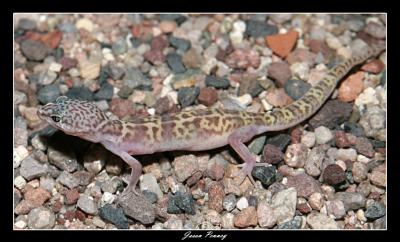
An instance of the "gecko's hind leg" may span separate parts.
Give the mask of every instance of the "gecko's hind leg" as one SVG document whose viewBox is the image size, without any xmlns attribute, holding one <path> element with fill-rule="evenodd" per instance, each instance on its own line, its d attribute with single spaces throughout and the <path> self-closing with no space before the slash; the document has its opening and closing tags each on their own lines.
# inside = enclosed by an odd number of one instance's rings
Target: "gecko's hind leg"
<svg viewBox="0 0 400 242">
<path fill-rule="evenodd" d="M 255 185 L 255 182 L 253 178 L 251 173 L 253 168 L 257 165 L 256 161 L 244 143 L 248 141 L 253 137 L 264 132 L 255 126 L 249 126 L 247 127 L 243 127 L 239 129 L 233 133 L 228 137 L 228 141 L 230 145 L 242 159 L 244 163 L 238 166 L 242 167 L 241 172 L 249 178 L 253 185 Z"/>
</svg>

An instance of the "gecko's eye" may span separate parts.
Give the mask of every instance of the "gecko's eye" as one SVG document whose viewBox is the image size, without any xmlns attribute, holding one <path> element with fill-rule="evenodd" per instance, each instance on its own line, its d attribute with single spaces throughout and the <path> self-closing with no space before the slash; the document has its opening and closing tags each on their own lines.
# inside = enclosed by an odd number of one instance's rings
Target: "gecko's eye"
<svg viewBox="0 0 400 242">
<path fill-rule="evenodd" d="M 53 115 L 52 117 L 51 115 L 52 120 L 55 122 L 59 122 L 61 120 L 60 116 Z"/>
</svg>

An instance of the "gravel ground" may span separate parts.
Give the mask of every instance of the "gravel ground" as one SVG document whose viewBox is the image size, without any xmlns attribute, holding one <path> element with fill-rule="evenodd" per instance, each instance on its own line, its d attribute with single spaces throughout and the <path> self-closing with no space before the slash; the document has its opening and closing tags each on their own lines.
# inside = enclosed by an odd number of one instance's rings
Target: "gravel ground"
<svg viewBox="0 0 400 242">
<path fill-rule="evenodd" d="M 331 99 L 309 120 L 289 130 L 268 133 L 253 140 L 248 145 L 258 161 L 270 163 L 268 167 L 256 167 L 252 173 L 256 181 L 255 188 L 247 178 L 241 185 L 233 175 L 240 160 L 229 147 L 200 152 L 171 152 L 137 157 L 143 164 L 143 172 L 139 184 L 142 195 L 122 194 L 130 170 L 122 160 L 107 151 L 100 145 L 93 144 L 44 126 L 36 113 L 38 108 L 62 95 L 96 102 L 108 115 L 127 120 L 133 117 L 167 113 L 201 107 L 216 107 L 261 112 L 288 105 L 299 98 L 335 64 L 365 50 L 366 45 L 386 40 L 386 15 L 266 14 L 142 14 L 78 14 L 70 15 L 58 14 L 36 15 L 15 15 L 14 43 L 14 229 L 291 229 L 386 229 L 386 53 L 355 70 L 339 84 Z"/>
</svg>

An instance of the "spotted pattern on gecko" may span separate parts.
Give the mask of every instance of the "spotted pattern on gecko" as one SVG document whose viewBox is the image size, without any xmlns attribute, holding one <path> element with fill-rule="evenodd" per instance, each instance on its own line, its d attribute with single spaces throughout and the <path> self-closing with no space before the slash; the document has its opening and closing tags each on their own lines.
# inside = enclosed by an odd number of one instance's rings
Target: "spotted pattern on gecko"
<svg viewBox="0 0 400 242">
<path fill-rule="evenodd" d="M 244 162 L 241 174 L 248 177 L 254 183 L 251 172 L 255 165 L 259 165 L 244 144 L 255 136 L 265 132 L 283 130 L 294 126 L 304 121 L 316 112 L 330 96 L 338 83 L 353 67 L 379 54 L 386 49 L 384 45 L 369 47 L 364 54 L 353 57 L 331 69 L 315 86 L 311 87 L 303 97 L 288 106 L 265 113 L 254 113 L 241 111 L 211 108 L 186 111 L 158 116 L 138 118 L 132 121 L 112 120 L 93 103 L 70 99 L 64 96 L 59 97 L 55 102 L 47 104 L 38 110 L 39 117 L 58 129 L 75 136 L 97 143 L 101 143 L 104 147 L 122 158 L 132 169 L 128 188 L 137 193 L 135 188 L 142 171 L 142 166 L 132 155 L 136 155 L 175 150 L 183 150 L 196 151 L 212 149 L 229 144 L 238 154 Z"/>
</svg>

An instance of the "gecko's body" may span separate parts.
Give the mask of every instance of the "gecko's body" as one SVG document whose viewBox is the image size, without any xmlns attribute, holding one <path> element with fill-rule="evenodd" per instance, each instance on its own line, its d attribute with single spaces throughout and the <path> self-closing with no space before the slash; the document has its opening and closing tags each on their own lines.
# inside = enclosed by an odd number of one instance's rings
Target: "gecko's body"
<svg viewBox="0 0 400 242">
<path fill-rule="evenodd" d="M 256 162 L 247 148 L 244 144 L 253 137 L 264 132 L 282 130 L 292 127 L 308 118 L 316 112 L 330 96 L 337 84 L 351 68 L 382 52 L 385 48 L 376 46 L 369 49 L 362 55 L 353 57 L 330 70 L 327 74 L 300 99 L 284 108 L 276 109 L 268 113 L 252 113 L 248 112 L 207 108 L 199 110 L 185 111 L 167 115 L 142 118 L 129 122 L 117 120 L 110 120 L 95 104 L 83 101 L 73 100 L 60 96 L 55 103 L 50 103 L 40 108 L 38 112 L 39 116 L 53 126 L 71 135 L 77 136 L 90 141 L 103 144 L 105 148 L 119 156 L 132 167 L 130 186 L 135 187 L 141 173 L 141 164 L 132 155 L 136 155 L 175 150 L 183 150 L 196 151 L 212 149 L 229 144 L 245 162 L 242 171 L 251 178 L 251 172 Z"/>
</svg>

